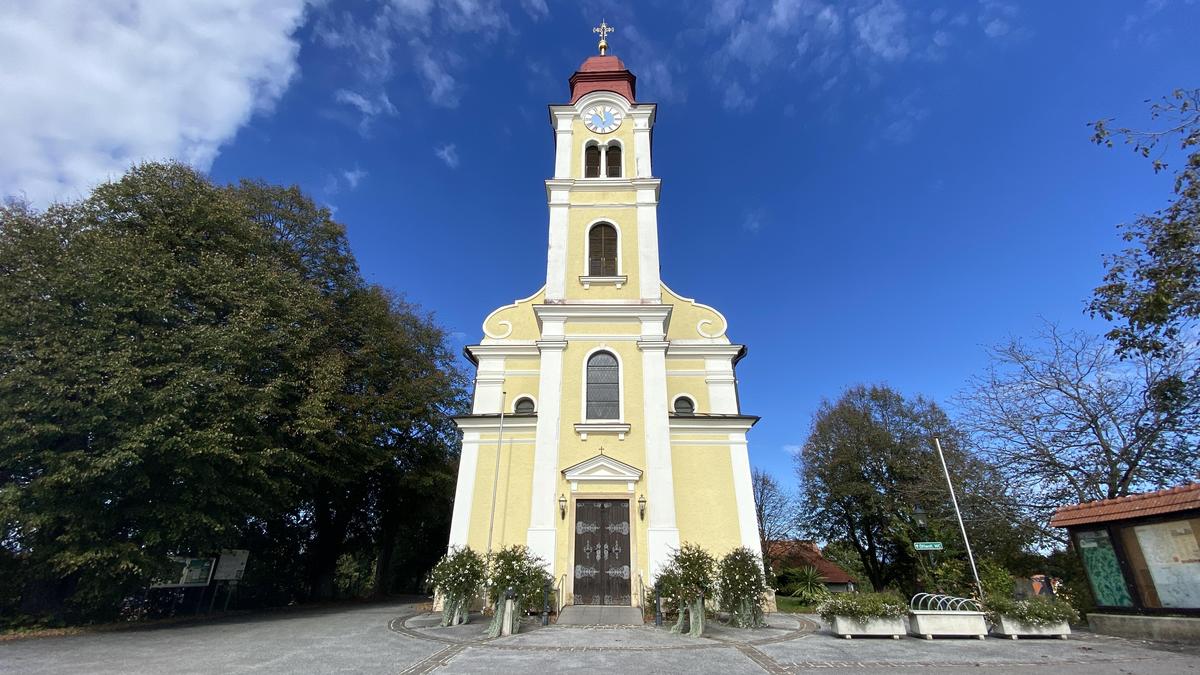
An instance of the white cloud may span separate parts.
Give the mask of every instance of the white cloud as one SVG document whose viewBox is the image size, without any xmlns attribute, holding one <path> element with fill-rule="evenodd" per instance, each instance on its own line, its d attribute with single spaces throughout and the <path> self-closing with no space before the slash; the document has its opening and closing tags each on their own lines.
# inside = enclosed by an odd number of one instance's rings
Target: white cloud
<svg viewBox="0 0 1200 675">
<path fill-rule="evenodd" d="M 854 18 L 854 26 L 860 42 L 871 52 L 882 59 L 890 61 L 902 59 L 908 55 L 909 49 L 908 39 L 905 33 L 905 12 L 894 0 L 882 0 Z"/>
<path fill-rule="evenodd" d="M 722 100 L 724 107 L 729 110 L 738 111 L 746 111 L 752 108 L 755 102 L 755 97 L 749 95 L 741 84 L 735 81 L 732 81 L 724 85 L 725 89 Z"/>
<path fill-rule="evenodd" d="M 342 170 L 342 177 L 350 189 L 352 190 L 356 189 L 362 180 L 365 179 L 368 174 L 366 171 L 356 166 L 353 170 Z"/>
<path fill-rule="evenodd" d="M 221 149 L 256 112 L 270 111 L 296 74 L 299 45 L 293 35 L 304 19 L 304 0 L 269 0 L 252 4 L 239 0 L 213 0 L 202 4 L 188 0 L 131 0 L 119 3 L 40 0 L 0 3 L 0 86 L 3 95 L 0 113 L 0 194 L 23 194 L 36 204 L 82 196 L 90 187 L 122 173 L 135 161 L 176 158 L 206 171 Z"/>
<path fill-rule="evenodd" d="M 370 98 L 358 92 L 345 89 L 336 90 L 334 96 L 336 101 L 350 106 L 358 110 L 361 116 L 359 130 L 364 136 L 369 133 L 370 127 L 375 118 L 381 115 L 395 115 L 397 110 L 385 93 L 381 92 Z"/>
<path fill-rule="evenodd" d="M 460 161 L 456 148 L 456 144 L 450 143 L 435 148 L 435 155 L 445 163 L 450 168 L 458 168 Z"/>
<path fill-rule="evenodd" d="M 782 447 L 783 451 L 789 455 L 793 456 L 797 456 L 803 451 L 803 445 L 789 444 Z"/>
<path fill-rule="evenodd" d="M 743 218 L 742 225 L 743 229 L 750 232 L 755 233 L 759 232 L 762 228 L 764 223 L 764 212 L 760 209 L 755 209 L 746 213 Z"/>
<path fill-rule="evenodd" d="M 449 108 L 454 108 L 458 106 L 461 96 L 461 89 L 455 77 L 449 73 L 445 66 L 431 54 L 429 50 L 419 43 L 415 43 L 417 68 L 426 86 L 430 101 L 436 105 Z"/>
<path fill-rule="evenodd" d="M 549 8 L 544 0 L 521 0 L 522 7 L 531 18 L 538 20 L 545 18 L 549 15 Z"/>
<path fill-rule="evenodd" d="M 928 117 L 930 110 L 921 104 L 922 92 L 914 91 L 901 98 L 896 98 L 888 100 L 885 107 L 882 134 L 885 140 L 898 144 L 908 143 L 915 135 L 918 124 Z"/>
</svg>

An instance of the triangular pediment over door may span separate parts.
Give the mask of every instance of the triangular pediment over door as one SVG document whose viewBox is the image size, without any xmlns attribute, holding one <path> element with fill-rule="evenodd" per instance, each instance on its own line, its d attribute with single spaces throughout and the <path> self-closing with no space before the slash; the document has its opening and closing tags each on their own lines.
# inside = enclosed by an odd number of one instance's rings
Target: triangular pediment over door
<svg viewBox="0 0 1200 675">
<path fill-rule="evenodd" d="M 603 454 L 599 454 L 563 470 L 563 474 L 566 480 L 570 482 L 572 491 L 577 491 L 579 482 L 626 483 L 628 492 L 634 492 L 636 482 L 640 480 L 643 472 L 637 468 Z"/>
</svg>

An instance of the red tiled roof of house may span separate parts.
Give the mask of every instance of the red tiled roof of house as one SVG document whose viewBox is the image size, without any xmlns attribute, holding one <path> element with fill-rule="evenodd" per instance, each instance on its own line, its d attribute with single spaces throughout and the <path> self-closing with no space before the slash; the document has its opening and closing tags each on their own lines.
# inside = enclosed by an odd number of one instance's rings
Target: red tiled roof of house
<svg viewBox="0 0 1200 675">
<path fill-rule="evenodd" d="M 855 579 L 837 565 L 824 557 L 815 542 L 801 540 L 767 541 L 769 557 L 779 563 L 778 567 L 792 567 L 811 566 L 817 569 L 827 583 L 854 583 Z"/>
<path fill-rule="evenodd" d="M 1061 507 L 1051 519 L 1050 525 L 1054 527 L 1066 527 L 1131 519 L 1177 512 L 1200 509 L 1200 482 L 1164 490 Z"/>
</svg>

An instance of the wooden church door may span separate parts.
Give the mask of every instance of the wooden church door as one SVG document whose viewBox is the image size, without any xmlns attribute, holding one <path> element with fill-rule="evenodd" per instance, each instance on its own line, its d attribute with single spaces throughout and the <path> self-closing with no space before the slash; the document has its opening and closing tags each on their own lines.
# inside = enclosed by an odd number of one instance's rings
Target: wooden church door
<svg viewBox="0 0 1200 675">
<path fill-rule="evenodd" d="M 576 506 L 574 583 L 574 604 L 630 606 L 631 602 L 630 511 L 628 500 L 577 500 Z"/>
</svg>

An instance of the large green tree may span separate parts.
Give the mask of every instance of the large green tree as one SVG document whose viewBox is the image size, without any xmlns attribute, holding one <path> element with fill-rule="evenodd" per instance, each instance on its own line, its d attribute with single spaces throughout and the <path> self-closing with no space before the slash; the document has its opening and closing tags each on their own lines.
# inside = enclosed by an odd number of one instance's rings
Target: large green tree
<svg viewBox="0 0 1200 675">
<path fill-rule="evenodd" d="M 1090 306 L 1091 312 L 1115 323 L 1108 336 L 1115 341 L 1121 354 L 1135 352 L 1156 355 L 1194 347 L 1197 340 L 1197 321 L 1200 317 L 1200 89 L 1178 90 L 1150 106 L 1154 126 L 1143 129 L 1112 126 L 1112 119 L 1093 122 L 1094 142 L 1112 147 L 1115 140 L 1122 141 L 1151 161 L 1156 172 L 1168 169 L 1169 161 L 1182 163 L 1175 175 L 1173 200 L 1163 209 L 1137 218 L 1133 223 L 1123 225 L 1123 238 L 1133 245 L 1106 259 L 1104 283 L 1095 290 Z M 1175 151 L 1185 156 L 1177 160 L 1170 158 Z"/>
<path fill-rule="evenodd" d="M 169 555 L 208 555 L 225 546 L 252 549 L 246 592 L 263 603 L 332 596 L 338 570 L 365 566 L 373 572 L 379 593 L 411 585 L 415 568 L 435 560 L 444 542 L 456 440 L 448 415 L 462 406 L 463 390 L 443 333 L 428 314 L 361 279 L 341 226 L 297 189 L 251 182 L 222 187 L 181 164 L 146 164 L 77 203 L 54 205 L 42 213 L 14 203 L 0 211 L 0 457 L 0 571 L 21 581 L 0 586 L 0 602 L 20 602 L 25 611 L 78 618 L 108 617 L 158 573 Z"/>
<path fill-rule="evenodd" d="M 934 537 L 947 543 L 946 557 L 955 557 L 964 551 L 940 464 L 931 442 L 937 436 L 941 441 L 976 554 L 1003 561 L 1019 556 L 1031 534 L 1010 501 L 993 468 L 966 450 L 966 439 L 939 406 L 920 397 L 908 398 L 885 386 L 856 386 L 849 389 L 835 402 L 825 401 L 814 416 L 810 433 L 796 460 L 802 495 L 802 526 L 816 539 L 853 548 L 871 585 L 878 590 L 890 586 L 913 591 L 927 574 L 927 560 L 915 554 L 912 541 Z"/>
</svg>

